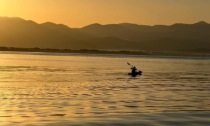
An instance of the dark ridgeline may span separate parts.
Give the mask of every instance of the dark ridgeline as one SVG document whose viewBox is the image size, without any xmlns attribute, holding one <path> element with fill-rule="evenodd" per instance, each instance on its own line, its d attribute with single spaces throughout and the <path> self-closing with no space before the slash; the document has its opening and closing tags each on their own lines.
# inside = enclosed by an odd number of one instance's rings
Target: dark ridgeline
<svg viewBox="0 0 210 126">
<path fill-rule="evenodd" d="M 0 17 L 0 46 L 16 47 L 27 48 L 32 48 L 36 47 L 43 48 L 70 49 L 97 49 L 120 50 L 136 50 L 159 51 L 169 51 L 192 50 L 198 51 L 209 52 L 210 44 L 210 24 L 204 22 L 200 22 L 193 24 L 176 24 L 169 26 L 160 25 L 150 26 L 139 25 L 126 23 L 118 24 L 102 25 L 98 24 L 94 24 L 81 28 L 70 28 L 67 26 L 60 24 L 56 24 L 48 22 L 42 24 L 38 24 L 32 21 L 24 20 L 20 18 L 14 18 Z"/>
</svg>

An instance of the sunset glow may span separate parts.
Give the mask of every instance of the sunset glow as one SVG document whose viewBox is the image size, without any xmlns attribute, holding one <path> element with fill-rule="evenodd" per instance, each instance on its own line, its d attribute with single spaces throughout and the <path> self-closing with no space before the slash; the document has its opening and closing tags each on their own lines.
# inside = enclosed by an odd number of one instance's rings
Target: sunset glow
<svg viewBox="0 0 210 126">
<path fill-rule="evenodd" d="M 0 0 L 0 16 L 14 17 L 18 17 L 23 18 L 29 20 L 33 20 L 39 23 L 47 22 L 47 21 L 69 25 L 71 27 L 82 27 L 94 23 L 108 24 L 113 23 L 120 23 L 125 22 L 141 24 L 149 25 L 162 24 L 168 25 L 179 22 L 182 23 L 194 23 L 203 20 L 210 23 L 210 17 L 208 13 L 210 10 L 209 8 L 210 4 L 210 0 L 181 0 L 177 1 L 171 0 L 112 0 L 35 0 Z"/>
</svg>

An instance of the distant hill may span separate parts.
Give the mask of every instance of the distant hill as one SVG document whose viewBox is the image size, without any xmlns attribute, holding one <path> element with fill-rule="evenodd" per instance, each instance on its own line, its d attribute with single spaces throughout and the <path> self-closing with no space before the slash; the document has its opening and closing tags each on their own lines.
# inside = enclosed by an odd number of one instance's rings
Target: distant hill
<svg viewBox="0 0 210 126">
<path fill-rule="evenodd" d="M 93 24 L 86 26 L 82 28 L 71 28 L 65 25 L 61 24 L 57 24 L 49 22 L 41 24 L 38 24 L 32 21 L 26 20 L 20 18 L 16 18 L 0 17 L 0 46 L 18 47 L 31 48 L 37 47 L 41 48 L 76 49 L 94 49 L 129 50 L 136 50 L 159 51 L 178 51 L 183 50 L 210 49 L 210 24 L 202 21 L 194 24 L 176 24 L 169 26 L 159 25 L 151 26 L 132 24 L 128 23 L 114 24 L 105 25 L 97 24 Z"/>
<path fill-rule="evenodd" d="M 51 48 L 75 48 L 79 47 L 78 41 L 86 40 L 90 38 L 91 37 L 83 33 L 80 33 L 78 30 L 72 29 L 64 25 L 51 23 L 38 24 L 32 21 L 28 21 L 18 18 L 0 18 L 0 45 L 6 46 L 21 47 L 26 47 L 26 48 L 30 47 Z"/>
</svg>

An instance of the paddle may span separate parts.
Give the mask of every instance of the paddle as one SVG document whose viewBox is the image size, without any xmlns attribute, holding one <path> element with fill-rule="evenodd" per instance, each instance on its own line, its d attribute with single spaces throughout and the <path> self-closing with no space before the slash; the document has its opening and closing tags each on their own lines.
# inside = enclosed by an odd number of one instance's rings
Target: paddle
<svg viewBox="0 0 210 126">
<path fill-rule="evenodd" d="M 133 67 L 135 66 L 131 65 L 128 61 L 127 63 L 128 65 Z M 138 69 L 137 71 L 139 71 Z"/>
<path fill-rule="evenodd" d="M 130 66 L 133 66 L 128 62 L 126 63 Z"/>
</svg>

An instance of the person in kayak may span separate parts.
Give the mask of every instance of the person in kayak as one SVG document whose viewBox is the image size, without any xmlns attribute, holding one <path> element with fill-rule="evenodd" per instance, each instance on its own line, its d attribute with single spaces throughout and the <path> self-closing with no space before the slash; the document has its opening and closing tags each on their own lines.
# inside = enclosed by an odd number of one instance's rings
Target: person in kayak
<svg viewBox="0 0 210 126">
<path fill-rule="evenodd" d="M 137 68 L 134 66 L 132 66 L 131 69 L 132 70 L 131 73 L 134 78 L 137 74 Z"/>
<path fill-rule="evenodd" d="M 134 66 L 127 62 L 128 65 L 131 66 L 130 70 L 131 68 L 131 73 L 129 73 L 127 74 L 133 76 L 131 77 L 136 77 L 138 75 L 142 76 L 140 75 L 142 75 L 142 71 L 139 70 Z"/>
</svg>

